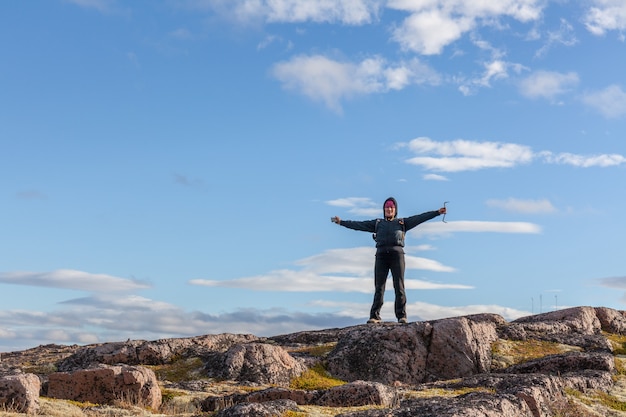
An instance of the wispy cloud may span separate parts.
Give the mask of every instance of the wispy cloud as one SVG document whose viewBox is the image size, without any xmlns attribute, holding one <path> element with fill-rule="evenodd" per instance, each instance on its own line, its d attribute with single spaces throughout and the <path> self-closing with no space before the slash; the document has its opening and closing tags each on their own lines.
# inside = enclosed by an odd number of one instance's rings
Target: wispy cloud
<svg viewBox="0 0 626 417">
<path fill-rule="evenodd" d="M 49 197 L 48 196 L 42 192 L 37 190 L 26 190 L 16 193 L 16 197 L 19 199 L 24 200 L 45 200 Z"/>
<path fill-rule="evenodd" d="M 360 25 L 369 23 L 376 19 L 383 2 L 382 0 L 317 1 L 285 0 L 187 0 L 185 6 L 203 10 L 208 7 L 217 11 L 230 18 L 243 23 L 249 23 L 259 21 L 270 23 L 298 23 L 305 22 L 328 23 L 340 23 L 350 25 Z"/>
<path fill-rule="evenodd" d="M 449 181 L 449 178 L 446 177 L 442 175 L 436 174 L 425 174 L 423 177 L 424 180 L 431 181 Z"/>
<path fill-rule="evenodd" d="M 131 10 L 122 7 L 118 4 L 117 0 L 63 0 L 67 3 L 70 3 L 83 8 L 88 9 L 96 10 L 100 13 L 108 15 L 129 15 Z"/>
<path fill-rule="evenodd" d="M 382 201 L 380 204 L 373 202 L 370 198 L 356 197 L 347 197 L 349 198 L 344 198 L 326 201 L 326 204 L 336 207 L 347 209 L 348 213 L 360 216 L 375 216 L 382 213 Z"/>
<path fill-rule="evenodd" d="M 176 173 L 173 175 L 174 181 L 177 184 L 186 187 L 200 188 L 204 188 L 206 184 L 204 180 L 196 178 L 191 178 L 186 175 Z"/>
<path fill-rule="evenodd" d="M 596 280 L 600 285 L 610 288 L 618 289 L 622 289 L 626 290 L 626 276 L 617 276 L 615 277 L 600 278 Z"/>
<path fill-rule="evenodd" d="M 623 290 L 625 291 L 622 295 L 621 300 L 622 303 L 626 303 L 626 280 L 626 276 L 612 276 L 614 277 L 599 278 L 594 280 L 599 286 L 609 288 L 616 290 Z"/>
<path fill-rule="evenodd" d="M 616 30 L 623 31 L 626 27 L 626 4 L 621 0 L 591 0 L 592 6 L 588 8 L 584 21 L 588 30 L 595 35 L 602 36 L 608 31 Z"/>
<path fill-rule="evenodd" d="M 106 292 L 129 291 L 144 289 L 151 287 L 146 283 L 136 280 L 126 279 L 104 274 L 97 274 L 74 270 L 69 270 L 65 269 L 48 272 L 0 272 L 0 283 L 32 286 L 52 288 L 59 288 L 98 292 Z"/>
<path fill-rule="evenodd" d="M 266 291 L 311 292 L 352 292 L 371 293 L 373 289 L 371 282 L 371 267 L 375 249 L 370 247 L 360 247 L 356 248 L 329 250 L 323 253 L 300 260 L 295 263 L 300 269 L 288 269 L 272 271 L 267 274 L 222 281 L 203 279 L 195 279 L 188 281 L 192 285 L 228 288 L 244 288 L 249 290 Z M 454 268 L 431 259 L 407 255 L 406 260 L 407 270 L 428 270 L 436 272 L 454 272 Z M 412 279 L 408 279 L 404 282 L 407 288 L 416 289 L 468 289 L 472 287 L 466 285 L 452 284 L 441 284 Z"/>
<path fill-rule="evenodd" d="M 536 52 L 535 57 L 542 57 L 546 55 L 548 51 L 556 45 L 561 45 L 570 47 L 575 45 L 579 42 L 575 35 L 573 26 L 565 19 L 561 19 L 559 29 L 555 31 L 548 31 L 545 44 Z"/>
<path fill-rule="evenodd" d="M 542 98 L 554 101 L 556 97 L 571 91 L 579 84 L 579 76 L 574 72 L 562 73 L 550 71 L 537 71 L 520 81 L 519 86 L 520 93 L 526 97 L 531 98 Z"/>
<path fill-rule="evenodd" d="M 389 63 L 384 58 L 377 56 L 357 62 L 341 61 L 322 55 L 298 55 L 289 60 L 275 64 L 272 70 L 273 76 L 280 81 L 285 89 L 299 93 L 314 101 L 322 102 L 331 109 L 338 112 L 342 112 L 341 101 L 363 95 L 386 92 L 392 90 L 400 90 L 410 85 L 421 84 L 437 85 L 440 81 L 440 77 L 435 71 L 417 59 L 396 63 Z"/>
<path fill-rule="evenodd" d="M 626 91 L 625 93 L 619 85 L 612 85 L 602 90 L 586 93 L 582 99 L 584 103 L 590 106 L 598 111 L 607 118 L 618 118 L 626 115 Z"/>
<path fill-rule="evenodd" d="M 582 168 L 597 167 L 608 167 L 620 165 L 626 162 L 626 157 L 616 154 L 581 155 L 567 153 L 560 153 L 556 154 L 549 151 L 534 151 L 529 146 L 512 143 L 490 142 L 480 142 L 457 139 L 459 140 L 438 142 L 426 137 L 419 137 L 408 142 L 397 144 L 397 149 L 407 149 L 418 156 L 405 159 L 406 163 L 419 166 L 428 171 L 453 172 L 470 171 L 493 168 L 510 168 L 531 163 L 538 160 L 544 163 L 569 165 Z"/>
<path fill-rule="evenodd" d="M 535 200 L 524 200 L 512 198 L 504 200 L 493 199 L 487 200 L 486 204 L 491 207 L 500 208 L 510 212 L 527 213 L 551 213 L 556 211 L 556 209 L 549 200 L 545 199 Z"/>
</svg>

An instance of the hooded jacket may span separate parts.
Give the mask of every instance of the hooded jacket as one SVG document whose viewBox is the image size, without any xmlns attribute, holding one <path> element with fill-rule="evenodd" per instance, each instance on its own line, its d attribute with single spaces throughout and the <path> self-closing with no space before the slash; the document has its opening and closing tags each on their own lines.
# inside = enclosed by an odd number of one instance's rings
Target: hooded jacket
<svg viewBox="0 0 626 417">
<path fill-rule="evenodd" d="M 430 211 L 420 214 L 404 218 L 395 217 L 389 220 L 384 217 L 384 204 L 388 201 L 392 201 L 396 208 L 396 217 L 398 212 L 398 206 L 396 201 L 393 197 L 389 197 L 383 204 L 383 218 L 379 218 L 373 220 L 359 221 L 341 220 L 339 224 L 350 229 L 374 233 L 374 239 L 379 252 L 382 250 L 388 250 L 392 248 L 400 249 L 405 246 L 405 233 L 422 223 L 440 215 L 439 211 Z"/>
</svg>

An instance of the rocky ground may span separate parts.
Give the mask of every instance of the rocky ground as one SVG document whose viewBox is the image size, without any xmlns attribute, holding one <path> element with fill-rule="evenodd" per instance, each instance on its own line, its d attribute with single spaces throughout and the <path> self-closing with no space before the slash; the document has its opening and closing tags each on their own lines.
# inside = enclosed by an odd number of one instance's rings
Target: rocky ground
<svg viewBox="0 0 626 417">
<path fill-rule="evenodd" d="M 403 417 L 407 416 L 467 417 L 599 417 L 626 416 L 626 370 L 622 356 L 626 351 L 626 318 L 623 312 L 604 308 L 578 307 L 521 318 L 511 323 L 493 314 L 475 315 L 401 325 L 393 323 L 301 332 L 268 338 L 245 335 L 208 335 L 191 338 L 111 343 L 85 346 L 46 345 L 18 352 L 2 353 L 0 357 L 0 379 L 14 374 L 35 374 L 43 381 L 35 415 L 52 417 L 157 416 L 199 417 L 274 416 Z M 61 371 L 68 377 L 95 366 L 113 366 L 117 364 L 146 368 L 155 374 L 162 399 L 159 406 L 150 409 L 143 403 L 122 398 L 102 404 L 81 400 L 55 399 L 46 395 Z M 22 416 L 10 403 L 2 402 L 2 388 L 0 384 L 0 416 Z"/>
</svg>

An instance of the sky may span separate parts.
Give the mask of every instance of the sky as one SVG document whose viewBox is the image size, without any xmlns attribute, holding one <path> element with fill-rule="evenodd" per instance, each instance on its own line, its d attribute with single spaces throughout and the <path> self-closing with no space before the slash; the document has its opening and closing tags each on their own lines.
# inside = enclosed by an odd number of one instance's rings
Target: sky
<svg viewBox="0 0 626 417">
<path fill-rule="evenodd" d="M 626 307 L 626 266 L 623 253 L 626 219 L 626 3 L 622 0 L 484 0 L 476 3 L 459 0 L 7 0 L 0 7 L 0 353 L 49 344 L 81 344 L 233 333 L 267 336 L 366 323 L 373 296 L 374 243 L 370 234 L 337 226 L 329 217 L 363 221 L 381 217 L 384 199 L 396 197 L 400 218 L 446 207 L 449 213 L 417 226 L 406 235 L 406 280 L 409 322 L 480 313 L 500 314 L 507 320 L 573 306 Z M 394 322 L 392 283 L 389 279 L 381 318 Z"/>
</svg>

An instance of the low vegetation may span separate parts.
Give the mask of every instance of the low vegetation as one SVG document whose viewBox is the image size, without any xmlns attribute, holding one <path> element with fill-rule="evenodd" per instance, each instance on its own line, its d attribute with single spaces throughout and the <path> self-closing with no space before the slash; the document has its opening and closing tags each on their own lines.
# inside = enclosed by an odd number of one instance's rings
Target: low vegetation
<svg viewBox="0 0 626 417">
<path fill-rule="evenodd" d="M 313 390 L 326 389 L 345 384 L 347 382 L 332 377 L 326 370 L 322 363 L 319 363 L 312 367 L 299 376 L 291 381 L 290 388 L 294 389 Z"/>
<path fill-rule="evenodd" d="M 520 341 L 506 340 L 500 339 L 493 343 L 491 348 L 493 360 L 492 366 L 493 370 L 503 369 L 510 366 L 551 355 L 559 354 L 571 351 L 578 351 L 582 350 L 578 347 L 551 342 L 531 339 Z"/>
</svg>

